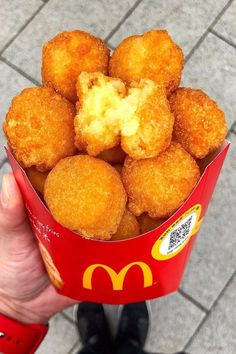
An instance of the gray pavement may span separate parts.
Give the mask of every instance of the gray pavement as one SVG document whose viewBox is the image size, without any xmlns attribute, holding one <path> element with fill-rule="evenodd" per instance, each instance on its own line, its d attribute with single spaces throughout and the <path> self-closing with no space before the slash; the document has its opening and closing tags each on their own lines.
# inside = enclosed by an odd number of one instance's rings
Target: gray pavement
<svg viewBox="0 0 236 354">
<path fill-rule="evenodd" d="M 191 354 L 236 354 L 235 330 L 236 326 L 236 258 L 235 254 L 236 206 L 236 63 L 236 0 L 198 0 L 165 0 L 106 0 L 47 0 L 0 0 L 0 21 L 1 25 L 0 40 L 0 117 L 2 123 L 12 97 L 26 87 L 40 84 L 40 65 L 41 47 L 44 42 L 60 31 L 79 28 L 104 38 L 112 49 L 125 37 L 132 34 L 141 33 L 151 28 L 166 28 L 183 49 L 186 57 L 186 63 L 182 80 L 183 85 L 201 88 L 217 101 L 225 112 L 230 130 L 229 138 L 232 144 L 206 217 L 193 251 L 179 291 L 164 298 L 151 301 L 153 316 L 152 326 L 147 346 L 148 350 L 169 353 L 185 349 Z M 39 354 L 74 354 L 79 350 L 80 344 L 73 322 L 71 308 L 52 318 L 49 334 L 37 352 Z M 0 153 L 1 175 L 9 169 L 8 163 L 4 163 L 3 135 L 0 134 L 1 148 Z M 117 307 L 108 306 L 106 310 L 113 324 L 117 316 Z"/>
</svg>

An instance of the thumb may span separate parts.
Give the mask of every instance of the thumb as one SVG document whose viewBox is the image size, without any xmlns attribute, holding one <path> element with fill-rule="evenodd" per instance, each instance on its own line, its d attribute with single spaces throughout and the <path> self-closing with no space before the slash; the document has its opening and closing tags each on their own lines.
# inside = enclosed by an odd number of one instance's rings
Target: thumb
<svg viewBox="0 0 236 354">
<path fill-rule="evenodd" d="M 32 232 L 27 219 L 25 211 L 24 204 L 19 188 L 12 173 L 8 173 L 3 176 L 1 193 L 0 194 L 0 239 L 4 239 L 4 241 L 8 243 L 16 242 L 16 237 L 24 248 L 26 246 L 33 241 L 33 237 Z"/>
</svg>

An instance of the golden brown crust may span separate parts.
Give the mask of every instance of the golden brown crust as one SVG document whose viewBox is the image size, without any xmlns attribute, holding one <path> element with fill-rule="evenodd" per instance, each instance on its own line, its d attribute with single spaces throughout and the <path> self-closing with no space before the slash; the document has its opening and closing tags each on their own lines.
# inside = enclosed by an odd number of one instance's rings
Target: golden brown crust
<svg viewBox="0 0 236 354">
<path fill-rule="evenodd" d="M 151 79 L 152 80 L 159 84 L 163 84 L 166 88 L 167 95 L 174 91 L 179 85 L 184 62 L 184 57 L 181 49 L 172 40 L 167 31 L 163 30 L 152 30 L 141 35 L 137 35 L 129 37 L 123 40 L 115 50 L 111 57 L 109 64 L 109 75 L 120 78 L 126 82 L 138 81 L 143 78 Z"/>
<path fill-rule="evenodd" d="M 42 79 L 44 84 L 53 88 L 62 95 L 72 102 L 77 101 L 76 88 L 76 83 L 78 75 L 83 71 L 90 72 L 100 71 L 104 73 L 108 72 L 109 50 L 102 40 L 86 32 L 77 30 L 68 32 L 66 31 L 58 34 L 44 45 L 42 55 Z"/>
<path fill-rule="evenodd" d="M 130 211 L 126 209 L 124 213 L 120 223 L 118 227 L 117 232 L 112 236 L 111 241 L 119 240 L 123 240 L 127 239 L 132 238 L 139 235 L 140 233 L 140 229 L 139 224 L 136 218 Z"/>
<path fill-rule="evenodd" d="M 179 88 L 170 98 L 170 103 L 172 111 L 175 116 L 174 133 L 174 139 L 177 141 L 193 156 L 201 159 L 218 148 L 226 137 L 227 132 L 227 128 L 224 114 L 213 100 L 210 99 L 203 91 L 189 88 Z"/>
<path fill-rule="evenodd" d="M 130 87 L 126 87 L 124 83 L 119 79 L 108 77 L 100 73 L 83 73 L 78 76 L 77 88 L 80 100 L 77 106 L 77 114 L 74 121 L 75 130 L 76 134 L 75 143 L 79 150 L 86 151 L 90 155 L 95 156 L 103 151 L 116 146 L 120 143 L 123 150 L 130 156 L 135 159 L 147 158 L 156 156 L 167 148 L 171 141 L 174 118 L 171 112 L 164 88 L 156 84 L 152 80 L 143 79 L 138 83 L 132 83 Z"/>
<path fill-rule="evenodd" d="M 17 96 L 13 100 L 10 108 L 7 114 L 3 127 L 10 146 L 18 162 L 25 168 L 36 166 L 37 169 L 42 172 L 52 169 L 60 159 L 74 154 L 76 150 L 74 143 L 74 137 L 73 120 L 75 113 L 75 108 L 70 102 L 50 88 L 46 87 L 34 87 L 25 89 Z"/>
<path fill-rule="evenodd" d="M 114 168 L 102 160 L 91 157 L 87 155 L 78 155 L 61 160 L 49 174 L 45 183 L 44 196 L 46 202 L 52 214 L 57 221 L 69 229 L 79 232 L 82 236 L 99 239 L 109 240 L 116 231 L 119 225 L 125 209 L 126 199 L 126 194 L 119 174 Z"/>
<path fill-rule="evenodd" d="M 139 119 L 139 128 L 136 134 L 129 136 L 121 136 L 121 147 L 128 155 L 135 159 L 143 159 L 157 156 L 168 148 L 171 142 L 174 121 L 174 117 L 171 112 L 168 100 L 167 100 L 165 91 L 163 87 L 156 84 L 150 80 L 143 79 L 138 83 L 131 83 L 132 87 L 143 89 L 143 94 L 139 100 L 139 104 L 136 111 L 136 114 Z"/>
<path fill-rule="evenodd" d="M 158 219 L 152 218 L 146 213 L 144 213 L 138 217 L 138 220 L 140 227 L 141 234 L 146 233 L 152 230 L 153 230 L 161 225 L 166 219 Z"/>
<path fill-rule="evenodd" d="M 122 179 L 129 198 L 128 208 L 134 215 L 139 216 L 144 212 L 148 213 L 151 218 L 164 218 L 169 216 L 182 205 L 192 191 L 197 182 L 200 177 L 200 170 L 195 160 L 177 143 L 172 143 L 169 148 L 158 157 L 144 160 L 134 160 L 129 157 L 126 158 L 122 174 Z"/>
</svg>

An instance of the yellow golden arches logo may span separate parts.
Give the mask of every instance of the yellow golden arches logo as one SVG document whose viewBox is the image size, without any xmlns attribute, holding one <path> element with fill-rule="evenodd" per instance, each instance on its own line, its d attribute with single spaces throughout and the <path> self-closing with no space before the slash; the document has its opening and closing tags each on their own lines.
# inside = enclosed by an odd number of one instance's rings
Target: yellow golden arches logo
<svg viewBox="0 0 236 354">
<path fill-rule="evenodd" d="M 187 211 L 176 220 L 161 236 L 154 244 L 151 253 L 153 258 L 157 260 L 166 260 L 171 258 L 177 255 L 187 244 L 192 236 L 197 233 L 201 225 L 203 218 L 200 221 L 201 209 L 201 204 L 196 204 Z"/>
<path fill-rule="evenodd" d="M 98 268 L 101 268 L 105 270 L 108 274 L 112 282 L 113 290 L 123 290 L 124 281 L 128 271 L 134 266 L 138 266 L 142 270 L 144 282 L 144 288 L 152 286 L 153 282 L 153 278 L 151 270 L 147 264 L 146 263 L 137 261 L 138 262 L 133 262 L 129 264 L 122 268 L 120 272 L 116 272 L 110 267 L 106 265 L 102 264 L 94 264 L 89 266 L 85 271 L 83 277 L 83 287 L 86 289 L 92 289 L 92 279 L 94 271 Z"/>
</svg>

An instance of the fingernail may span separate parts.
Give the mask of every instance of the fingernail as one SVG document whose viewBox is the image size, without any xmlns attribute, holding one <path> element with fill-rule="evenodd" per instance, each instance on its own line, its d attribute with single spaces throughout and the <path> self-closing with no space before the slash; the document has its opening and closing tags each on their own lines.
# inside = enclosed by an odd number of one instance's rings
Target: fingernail
<svg viewBox="0 0 236 354">
<path fill-rule="evenodd" d="M 7 179 L 6 175 L 4 175 L 2 181 L 2 187 L 0 197 L 2 206 L 5 208 L 7 208 L 9 204 L 10 196 L 9 190 L 8 187 Z"/>
</svg>

